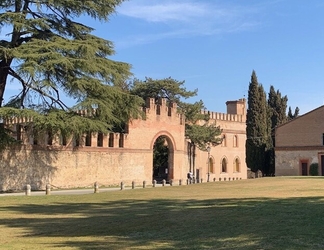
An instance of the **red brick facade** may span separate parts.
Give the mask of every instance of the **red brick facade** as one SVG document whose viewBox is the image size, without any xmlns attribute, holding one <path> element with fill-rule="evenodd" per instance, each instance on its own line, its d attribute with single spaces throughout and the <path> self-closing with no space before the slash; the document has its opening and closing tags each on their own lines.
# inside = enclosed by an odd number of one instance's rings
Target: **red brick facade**
<svg viewBox="0 0 324 250">
<path fill-rule="evenodd" d="M 276 146 L 275 149 L 276 176 L 285 175 L 309 175 L 310 166 L 313 162 L 318 164 L 318 175 L 324 175 L 324 106 L 320 107 L 294 119 L 276 128 L 275 137 Z"/>
</svg>

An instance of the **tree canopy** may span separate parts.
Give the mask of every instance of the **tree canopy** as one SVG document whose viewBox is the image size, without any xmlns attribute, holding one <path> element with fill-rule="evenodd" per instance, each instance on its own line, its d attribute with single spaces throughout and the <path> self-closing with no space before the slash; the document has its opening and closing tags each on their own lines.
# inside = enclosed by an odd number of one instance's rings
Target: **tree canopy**
<svg viewBox="0 0 324 250">
<path fill-rule="evenodd" d="M 64 130 L 70 133 L 81 133 L 85 130 L 95 130 L 104 132 L 115 127 L 119 128 L 121 124 L 131 118 L 139 115 L 138 106 L 141 102 L 140 98 L 130 95 L 120 88 L 120 83 L 125 82 L 131 75 L 129 64 L 108 59 L 114 54 L 113 43 L 92 34 L 93 28 L 79 22 L 79 18 L 87 16 L 103 22 L 108 21 L 108 17 L 123 0 L 73 1 L 74 0 L 37 1 L 7 0 L 0 3 L 0 25 L 1 37 L 5 37 L 0 43 L 0 116 L 4 119 L 11 116 L 26 116 L 33 117 L 33 126 L 60 131 Z M 19 86 L 19 90 L 9 101 L 5 102 L 3 100 L 6 89 L 12 81 Z M 66 104 L 63 95 L 73 100 L 73 105 Z M 87 110 L 87 115 L 81 117 L 76 110 Z"/>
</svg>

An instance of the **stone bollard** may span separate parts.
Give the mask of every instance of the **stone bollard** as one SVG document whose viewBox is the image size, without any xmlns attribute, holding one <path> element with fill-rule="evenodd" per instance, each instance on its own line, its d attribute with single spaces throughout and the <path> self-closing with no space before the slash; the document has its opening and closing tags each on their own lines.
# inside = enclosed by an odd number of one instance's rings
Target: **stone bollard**
<svg viewBox="0 0 324 250">
<path fill-rule="evenodd" d="M 174 185 L 173 184 L 173 182 L 172 178 L 169 182 L 170 186 Z"/>
<path fill-rule="evenodd" d="M 213 181 L 216 182 L 216 178 L 213 178 Z"/>
<path fill-rule="evenodd" d="M 120 186 L 122 191 L 123 189 L 124 191 L 124 182 L 121 182 Z"/>
<path fill-rule="evenodd" d="M 191 182 L 193 184 L 197 183 L 196 182 L 196 178 L 193 178 Z"/>
<path fill-rule="evenodd" d="M 135 189 L 135 181 L 132 181 L 132 189 Z"/>
<path fill-rule="evenodd" d="M 186 184 L 189 185 L 190 184 L 190 180 L 188 179 L 186 179 Z"/>
<path fill-rule="evenodd" d="M 50 195 L 51 191 L 51 186 L 52 185 L 48 184 L 46 186 L 46 195 Z"/>
<path fill-rule="evenodd" d="M 99 193 L 99 186 L 97 182 L 95 182 L 94 185 L 94 193 Z"/>
<path fill-rule="evenodd" d="M 179 179 L 179 186 L 183 185 L 182 184 L 182 179 Z"/>
<path fill-rule="evenodd" d="M 28 196 L 32 195 L 31 194 L 31 187 L 28 183 L 26 186 L 26 189 L 25 194 Z"/>
<path fill-rule="evenodd" d="M 155 180 L 153 180 L 153 187 L 157 187 L 156 186 L 157 181 Z"/>
<path fill-rule="evenodd" d="M 162 186 L 165 186 L 166 182 L 166 180 L 164 178 L 162 181 Z"/>
<path fill-rule="evenodd" d="M 221 178 L 219 178 L 219 181 L 221 181 Z"/>
<path fill-rule="evenodd" d="M 144 179 L 143 184 L 143 188 L 146 188 L 146 181 Z"/>
<path fill-rule="evenodd" d="M 202 177 L 200 183 L 203 183 L 203 179 Z"/>
</svg>

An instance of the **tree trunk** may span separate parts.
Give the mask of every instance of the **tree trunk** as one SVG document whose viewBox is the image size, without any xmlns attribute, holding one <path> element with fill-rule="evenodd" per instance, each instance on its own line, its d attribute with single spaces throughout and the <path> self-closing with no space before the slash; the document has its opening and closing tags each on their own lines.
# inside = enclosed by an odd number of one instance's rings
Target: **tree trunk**
<svg viewBox="0 0 324 250">
<path fill-rule="evenodd" d="M 2 107 L 6 84 L 9 72 L 9 69 L 12 59 L 8 60 L 4 60 L 0 61 L 0 107 Z"/>
<path fill-rule="evenodd" d="M 195 168 L 195 164 L 196 152 L 196 148 L 195 144 L 192 144 L 193 150 L 192 149 L 193 164 L 193 174 L 195 177 L 196 179 L 196 175 L 195 170 L 196 172 Z"/>
</svg>

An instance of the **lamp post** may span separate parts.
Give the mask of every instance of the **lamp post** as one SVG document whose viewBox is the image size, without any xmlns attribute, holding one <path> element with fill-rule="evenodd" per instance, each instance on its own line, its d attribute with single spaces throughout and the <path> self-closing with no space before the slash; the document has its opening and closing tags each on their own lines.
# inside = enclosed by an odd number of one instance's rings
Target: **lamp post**
<svg viewBox="0 0 324 250">
<path fill-rule="evenodd" d="M 207 176 L 207 182 L 209 182 L 210 176 L 210 154 L 211 148 L 208 144 L 207 148 L 208 156 L 208 163 L 207 167 L 208 165 Z"/>
</svg>

